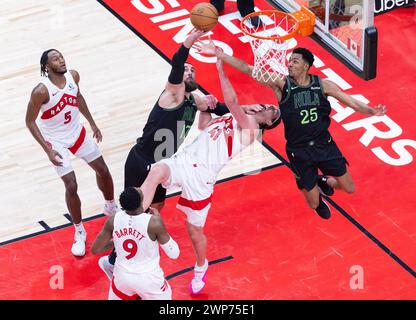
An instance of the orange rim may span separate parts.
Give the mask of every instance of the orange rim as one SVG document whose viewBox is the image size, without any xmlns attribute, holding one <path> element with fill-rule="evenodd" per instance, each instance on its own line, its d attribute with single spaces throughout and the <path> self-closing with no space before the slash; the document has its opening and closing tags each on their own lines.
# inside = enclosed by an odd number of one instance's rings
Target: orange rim
<svg viewBox="0 0 416 320">
<path fill-rule="evenodd" d="M 261 11 L 253 12 L 244 17 L 240 24 L 240 28 L 244 34 L 258 39 L 269 40 L 278 40 L 285 41 L 294 37 L 298 33 L 299 29 L 299 22 L 295 17 L 290 14 L 281 11 L 275 10 L 263 10 Z M 286 17 L 293 21 L 294 30 L 287 34 L 288 35 L 280 36 L 278 35 L 269 37 L 261 36 L 256 35 L 246 30 L 246 26 L 244 24 L 245 21 L 252 17 L 258 16 L 265 15 L 269 16 L 274 15 L 282 18 Z"/>
</svg>

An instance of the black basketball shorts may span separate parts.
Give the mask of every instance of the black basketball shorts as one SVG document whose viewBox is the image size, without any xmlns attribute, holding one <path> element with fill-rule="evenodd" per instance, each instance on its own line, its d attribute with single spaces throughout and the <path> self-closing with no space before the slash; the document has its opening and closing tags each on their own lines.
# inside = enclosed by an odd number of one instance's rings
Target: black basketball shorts
<svg viewBox="0 0 416 320">
<path fill-rule="evenodd" d="M 328 144 L 328 141 L 313 142 L 309 145 L 301 147 L 291 147 L 286 144 L 286 151 L 290 164 L 292 170 L 295 176 L 297 185 L 299 189 L 305 189 L 309 191 L 313 189 L 317 183 L 318 179 L 318 169 L 325 175 L 337 177 L 344 175 L 347 171 L 346 165 L 348 163 L 332 138 Z"/>
<path fill-rule="evenodd" d="M 148 175 L 150 171 L 151 166 L 154 162 L 150 161 L 143 155 L 137 150 L 136 146 L 133 146 L 129 153 L 125 163 L 124 172 L 124 187 L 140 187 L 143 183 Z M 152 203 L 164 202 L 166 196 L 166 189 L 159 185 L 158 184 Z"/>
</svg>

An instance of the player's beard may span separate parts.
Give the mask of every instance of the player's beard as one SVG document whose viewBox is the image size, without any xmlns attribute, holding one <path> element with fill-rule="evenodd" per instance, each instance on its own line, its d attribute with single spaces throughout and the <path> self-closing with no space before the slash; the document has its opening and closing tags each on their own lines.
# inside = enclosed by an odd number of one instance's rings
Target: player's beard
<svg viewBox="0 0 416 320">
<path fill-rule="evenodd" d="M 63 75 L 63 73 L 64 75 L 67 71 L 66 67 L 65 69 L 54 69 L 53 72 L 59 74 Z"/>
<path fill-rule="evenodd" d="M 185 83 L 185 92 L 188 93 L 195 91 L 197 88 L 198 90 L 198 85 L 195 80 L 191 79 L 192 80 L 187 80 L 183 83 Z"/>
</svg>

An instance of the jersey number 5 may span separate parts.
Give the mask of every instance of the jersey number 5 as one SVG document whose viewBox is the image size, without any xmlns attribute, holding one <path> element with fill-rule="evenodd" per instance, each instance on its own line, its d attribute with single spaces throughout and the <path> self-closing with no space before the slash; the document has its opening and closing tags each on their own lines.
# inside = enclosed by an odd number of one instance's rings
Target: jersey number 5
<svg viewBox="0 0 416 320">
<path fill-rule="evenodd" d="M 64 124 L 66 124 L 70 122 L 72 118 L 71 115 L 71 111 L 69 111 L 64 114 L 65 119 Z"/>
<path fill-rule="evenodd" d="M 129 253 L 126 257 L 128 260 L 134 257 L 136 254 L 138 250 L 138 248 L 137 244 L 134 240 L 128 239 L 123 242 L 123 249 L 128 253 Z"/>
<path fill-rule="evenodd" d="M 318 119 L 317 108 L 312 108 L 308 110 L 301 110 L 300 115 L 303 117 L 301 121 L 301 124 L 307 124 L 311 122 L 315 122 Z"/>
</svg>

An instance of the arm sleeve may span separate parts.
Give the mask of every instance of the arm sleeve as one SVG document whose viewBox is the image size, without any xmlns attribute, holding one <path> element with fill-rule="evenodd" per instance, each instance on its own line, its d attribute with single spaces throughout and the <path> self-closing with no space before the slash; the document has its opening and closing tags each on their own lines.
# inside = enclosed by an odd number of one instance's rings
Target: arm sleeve
<svg viewBox="0 0 416 320">
<path fill-rule="evenodd" d="M 172 61 L 172 69 L 168 79 L 169 82 L 173 84 L 179 84 L 183 81 L 184 69 L 184 65 L 188 57 L 189 53 L 189 48 L 187 48 L 183 45 L 181 45 L 181 46 L 178 50 L 173 56 Z"/>
<path fill-rule="evenodd" d="M 169 258 L 173 259 L 177 259 L 179 256 L 180 252 L 178 244 L 174 241 L 172 237 L 170 237 L 169 241 L 166 243 L 162 245 L 162 244 L 160 245 L 161 247 Z"/>
<path fill-rule="evenodd" d="M 219 116 L 221 116 L 230 112 L 225 103 L 221 103 L 219 102 L 215 105 L 217 106 L 213 109 L 207 109 L 206 112 L 211 113 L 213 113 Z"/>
</svg>

